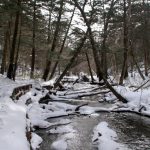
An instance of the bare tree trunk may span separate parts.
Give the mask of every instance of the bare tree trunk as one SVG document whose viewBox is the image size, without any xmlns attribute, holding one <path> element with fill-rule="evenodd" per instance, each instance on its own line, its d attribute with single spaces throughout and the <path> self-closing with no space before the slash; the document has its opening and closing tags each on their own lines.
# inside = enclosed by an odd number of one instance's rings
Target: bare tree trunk
<svg viewBox="0 0 150 150">
<path fill-rule="evenodd" d="M 7 29 L 5 35 L 4 46 L 2 59 L 1 68 L 1 75 L 2 73 L 3 75 L 6 70 L 6 63 L 7 59 L 8 47 L 9 37 L 10 39 L 9 29 Z"/>
<path fill-rule="evenodd" d="M 91 22 L 91 20 L 92 18 L 89 20 L 87 19 L 85 14 L 83 10 L 80 6 L 78 2 L 75 0 L 73 0 L 75 4 L 75 5 L 79 10 L 80 11 L 85 23 L 86 23 L 87 29 L 88 27 L 89 36 L 91 44 L 93 51 L 94 61 L 95 61 L 97 73 L 99 80 L 100 81 L 103 79 L 102 76 L 100 69 L 100 68 L 99 65 L 100 67 L 100 62 L 98 53 L 97 49 L 95 49 L 94 45 L 95 47 L 95 41 L 94 40 L 92 31 L 90 26 Z M 91 13 L 91 18 L 92 16 L 92 15 Z"/>
<path fill-rule="evenodd" d="M 144 56 L 144 62 L 145 72 L 145 76 L 148 76 L 148 54 L 149 56 L 148 47 L 148 33 L 147 35 L 148 27 L 148 23 L 147 16 L 146 7 L 145 0 L 143 0 L 143 9 L 144 15 L 143 19 L 144 29 L 143 34 L 144 32 L 143 37 L 143 42 Z"/>
<path fill-rule="evenodd" d="M 124 0 L 124 57 L 122 70 L 119 84 L 121 84 L 119 85 L 123 84 L 123 80 L 128 77 L 128 27 L 127 23 L 128 25 L 127 16 L 127 5 L 126 0 Z"/>
<path fill-rule="evenodd" d="M 17 4 L 18 10 L 17 8 L 16 15 L 15 23 L 14 27 L 15 25 L 14 30 L 12 42 L 12 45 L 10 53 L 10 57 L 9 66 L 7 74 L 7 77 L 10 79 L 12 79 L 13 75 L 14 66 L 14 62 L 15 52 L 16 44 L 18 29 L 19 22 L 20 10 L 21 2 L 22 1 L 18 0 Z"/>
<path fill-rule="evenodd" d="M 69 24 L 65 35 L 65 36 L 62 44 L 60 49 L 56 63 L 55 63 L 53 68 L 49 79 L 53 79 L 51 78 L 53 77 L 59 62 L 60 57 L 63 51 L 65 44 L 69 31 L 72 21 L 73 17 L 74 17 L 75 7 L 74 8 Z"/>
<path fill-rule="evenodd" d="M 114 5 L 116 4 L 117 0 L 116 1 L 112 0 L 110 6 L 110 7 L 106 16 L 105 15 L 104 13 L 104 29 L 103 36 L 102 47 L 102 51 L 101 60 L 102 70 L 104 74 L 105 78 L 107 78 L 107 50 L 106 43 L 108 34 L 108 30 L 109 20 L 110 20 Z M 105 11 L 105 7 L 104 10 L 102 11 Z"/>
<path fill-rule="evenodd" d="M 143 41 L 144 55 L 144 64 L 145 72 L 145 76 L 148 76 L 148 53 L 146 48 L 145 47 L 146 43 L 145 45 L 145 41 Z"/>
<path fill-rule="evenodd" d="M 113 53 L 112 56 L 113 60 L 114 64 L 113 62 L 114 70 L 114 75 L 116 76 L 118 73 L 117 61 L 116 57 L 116 53 Z"/>
<path fill-rule="evenodd" d="M 133 46 L 132 42 L 133 44 L 132 39 L 133 39 L 132 36 L 131 21 L 131 0 L 127 0 L 128 4 L 128 22 L 127 20 L 128 28 L 128 50 L 130 54 L 131 58 L 132 56 L 131 64 L 131 68 L 133 71 L 133 62 L 137 68 L 139 74 L 144 81 L 145 79 L 145 78 L 142 73 L 135 58 L 133 50 Z"/>
<path fill-rule="evenodd" d="M 34 74 L 35 64 L 35 31 L 36 17 L 36 0 L 34 0 L 33 9 L 33 23 L 32 30 L 33 28 L 32 41 L 32 49 L 31 62 L 31 68 L 30 77 L 31 79 L 34 78 Z"/>
<path fill-rule="evenodd" d="M 101 49 L 101 62 L 102 70 L 106 78 L 107 78 L 107 57 L 106 48 L 106 44 L 107 34 L 108 22 L 106 18 L 105 9 L 104 5 L 106 4 L 104 2 L 106 1 L 103 0 L 103 13 L 104 17 L 103 22 L 104 26 L 103 37 Z"/>
<path fill-rule="evenodd" d="M 88 52 L 85 53 L 88 64 L 90 74 L 91 78 L 91 82 L 94 83 L 94 77 L 93 76 L 91 67 L 89 57 L 87 53 Z"/>
<path fill-rule="evenodd" d="M 144 81 L 145 79 L 145 78 L 141 71 L 139 66 L 136 60 L 133 52 L 132 43 L 130 43 L 130 53 L 134 63 L 135 64 L 139 74 Z"/>
<path fill-rule="evenodd" d="M 114 6 L 118 0 L 112 0 L 110 6 L 110 7 L 106 16 L 105 15 L 104 13 L 104 29 L 103 36 L 102 47 L 102 51 L 101 60 L 102 70 L 104 74 L 105 78 L 107 78 L 107 50 L 106 43 L 108 35 L 108 29 L 109 21 L 111 18 Z M 105 8 L 102 10 L 105 11 Z"/>
<path fill-rule="evenodd" d="M 21 15 L 20 18 L 20 28 L 18 40 L 18 44 L 16 54 L 15 62 L 14 67 L 13 80 L 15 80 L 17 68 L 18 66 L 18 60 L 20 48 L 21 38 Z"/>
<path fill-rule="evenodd" d="M 51 29 L 50 31 L 51 24 L 51 20 L 53 8 L 52 6 L 53 4 L 53 0 L 51 0 L 51 6 L 49 6 L 50 8 L 49 9 L 49 13 L 48 26 L 48 36 L 47 40 L 48 46 L 50 44 L 51 38 Z"/>
<path fill-rule="evenodd" d="M 42 79 L 43 78 L 45 81 L 47 78 L 50 70 L 51 62 L 51 54 L 50 53 L 55 51 L 56 46 L 58 39 L 57 40 L 58 36 L 58 35 L 60 27 L 60 23 L 63 9 L 64 1 L 65 0 L 61 0 L 59 11 L 59 14 L 57 20 L 56 28 L 54 34 L 52 45 L 48 55 L 49 55 L 46 61 L 46 65 Z"/>
<path fill-rule="evenodd" d="M 75 4 L 75 5 L 79 10 L 84 20 L 84 22 L 85 22 L 88 29 L 90 41 L 92 46 L 93 52 L 94 57 L 97 68 L 98 73 L 98 77 L 104 80 L 104 81 L 106 85 L 116 97 L 120 100 L 125 103 L 128 101 L 118 93 L 109 83 L 103 74 L 103 72 L 101 70 L 99 65 L 100 63 L 98 55 L 98 51 L 96 47 L 93 35 L 91 28 L 90 23 L 87 19 L 85 14 L 83 10 L 80 6 L 78 2 L 75 0 L 73 0 Z"/>
<path fill-rule="evenodd" d="M 77 57 L 81 50 L 84 44 L 87 37 L 87 31 L 85 35 L 80 41 L 81 41 L 77 47 L 74 51 L 74 53 L 73 57 L 72 57 L 67 65 L 62 73 L 59 77 L 54 85 L 54 88 L 57 88 L 58 87 L 60 82 L 67 72 L 71 67 L 74 61 Z"/>
</svg>

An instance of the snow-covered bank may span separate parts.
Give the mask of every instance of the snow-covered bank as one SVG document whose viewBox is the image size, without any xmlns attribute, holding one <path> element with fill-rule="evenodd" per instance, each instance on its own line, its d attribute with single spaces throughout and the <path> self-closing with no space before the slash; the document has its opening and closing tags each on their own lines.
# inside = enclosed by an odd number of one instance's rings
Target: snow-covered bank
<svg viewBox="0 0 150 150">
<path fill-rule="evenodd" d="M 3 150 L 19 150 L 17 149 L 25 150 L 29 150 L 30 148 L 30 146 L 27 140 L 26 135 L 26 110 L 24 106 L 16 104 L 9 98 L 6 98 L 6 96 L 3 100 L 1 97 L 0 102 L 0 134 L 1 132 L 0 141 L 0 149 Z"/>
<path fill-rule="evenodd" d="M 0 141 L 0 149 L 3 150 L 19 150 L 17 149 L 25 150 L 29 150 L 30 148 L 30 146 L 27 140 L 26 135 L 26 127 L 27 123 L 26 116 L 26 109 L 24 105 L 14 103 L 10 97 L 15 87 L 19 86 L 19 84 L 18 84 L 13 81 L 8 79 L 1 75 L 0 76 L 0 84 L 1 82 L 0 91 L 0 134 L 1 132 Z"/>
<path fill-rule="evenodd" d="M 6 97 L 10 97 L 12 93 L 14 88 L 20 85 L 20 84 L 17 83 L 7 78 L 0 74 L 0 99 L 4 98 L 6 95 Z"/>
<path fill-rule="evenodd" d="M 29 127 L 31 120 L 26 118 L 27 114 L 28 106 L 24 105 L 29 98 L 32 102 L 38 102 L 40 98 L 45 96 L 47 92 L 46 90 L 42 91 L 43 90 L 40 91 L 36 90 L 37 85 L 33 85 L 33 86 L 32 90 L 28 92 L 24 95 L 19 98 L 19 100 L 14 102 L 10 97 L 12 95 L 13 89 L 19 86 L 25 85 L 25 83 L 17 83 L 1 75 L 0 76 L 0 84 L 1 82 L 0 91 L 0 134 L 1 132 L 0 140 L 0 150 L 30 150 L 30 145 L 28 140 L 26 136 L 27 130 L 27 129 L 31 128 Z M 40 138 L 33 133 L 32 135 L 31 133 L 31 145 L 35 150 L 42 141 Z"/>
<path fill-rule="evenodd" d="M 128 102 L 125 104 L 119 103 L 115 109 L 120 111 L 120 110 L 124 111 L 123 110 L 127 111 L 128 110 L 132 112 L 133 110 L 133 112 L 137 112 L 137 114 L 145 115 L 150 117 L 150 88 L 149 83 L 146 84 L 148 84 L 145 89 L 145 87 L 138 89 L 140 90 L 134 91 L 136 89 L 130 88 L 131 85 L 129 84 L 125 86 L 116 86 L 115 88 L 118 92 L 119 93 L 124 97 L 126 98 Z M 106 94 L 105 95 L 105 100 L 110 102 L 111 101 L 117 100 L 116 99 L 116 98 L 112 93 L 108 93 Z M 148 81 L 143 81 L 146 82 Z"/>
<path fill-rule="evenodd" d="M 43 141 L 42 138 L 33 132 L 31 133 L 32 135 L 31 142 L 31 146 L 33 150 L 35 150 L 40 147 L 40 145 L 42 142 Z"/>
<path fill-rule="evenodd" d="M 122 103 L 117 101 L 117 99 L 112 92 L 111 92 L 104 94 L 104 100 L 108 102 L 116 103 L 116 107 L 114 111 L 124 112 L 123 111 L 123 110 L 131 112 L 136 113 L 139 115 L 144 115 L 148 117 L 150 117 L 150 81 L 149 77 L 145 77 L 145 80 L 143 80 L 140 76 L 138 72 L 135 71 L 131 74 L 130 72 L 128 78 L 127 77 L 125 81 L 124 79 L 124 83 L 121 87 L 121 85 L 118 85 L 114 86 L 114 89 L 127 100 L 127 103 L 122 104 Z M 112 76 L 110 76 L 111 81 L 117 82 L 118 81 L 114 81 L 114 77 Z"/>
</svg>

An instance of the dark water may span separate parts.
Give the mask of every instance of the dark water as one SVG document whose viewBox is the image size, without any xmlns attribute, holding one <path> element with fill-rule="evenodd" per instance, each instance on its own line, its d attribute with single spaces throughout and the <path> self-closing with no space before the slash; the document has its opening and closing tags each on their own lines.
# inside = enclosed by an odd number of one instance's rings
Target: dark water
<svg viewBox="0 0 150 150">
<path fill-rule="evenodd" d="M 117 132 L 118 138 L 118 142 L 126 145 L 129 149 L 134 150 L 150 150 L 150 119 L 143 117 L 141 117 L 135 114 L 115 113 L 103 113 L 99 114 L 99 116 L 92 117 L 86 116 L 72 116 L 66 117 L 64 118 L 71 119 L 72 123 L 71 124 L 74 128 L 77 131 L 72 139 L 67 141 L 68 143 L 68 149 L 71 150 L 94 150 L 97 148 L 94 148 L 91 141 L 92 139 L 93 128 L 100 122 L 104 121 L 108 122 L 110 128 L 111 128 Z M 44 130 L 38 130 L 37 133 L 42 137 L 44 141 L 41 146 L 40 150 L 51 150 L 51 146 L 52 142 L 56 140 L 59 135 L 57 134 L 48 134 L 47 135 L 46 130 L 50 130 L 48 129 Z M 52 122 L 62 119 L 63 118 L 56 118 L 58 119 L 54 119 L 48 120 Z"/>
</svg>

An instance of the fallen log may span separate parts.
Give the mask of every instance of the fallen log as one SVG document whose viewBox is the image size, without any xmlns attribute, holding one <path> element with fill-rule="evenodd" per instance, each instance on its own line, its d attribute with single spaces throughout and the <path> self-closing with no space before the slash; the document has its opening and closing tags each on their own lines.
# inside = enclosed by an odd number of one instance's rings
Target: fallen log
<svg viewBox="0 0 150 150">
<path fill-rule="evenodd" d="M 48 104 L 49 100 L 50 102 L 50 98 L 49 94 L 46 94 L 46 96 L 41 98 L 39 101 L 39 103 L 46 104 Z"/>
<path fill-rule="evenodd" d="M 136 89 L 133 91 L 135 92 L 142 88 L 143 86 L 147 84 L 150 80 L 148 80 Z"/>
<path fill-rule="evenodd" d="M 32 87 L 32 84 L 27 84 L 29 85 L 25 85 L 14 88 L 13 92 L 12 93 L 11 98 L 14 100 L 18 100 L 19 98 L 20 97 L 24 94 L 28 92 Z"/>
<path fill-rule="evenodd" d="M 79 111 L 80 108 L 89 104 L 87 103 L 80 105 L 75 108 L 75 112 Z"/>
<path fill-rule="evenodd" d="M 81 99 L 81 97 L 92 96 L 100 94 L 105 94 L 110 92 L 110 90 L 106 90 L 108 91 L 102 91 L 91 93 L 84 94 L 82 95 L 78 95 Z"/>
<path fill-rule="evenodd" d="M 82 94 L 94 91 L 99 90 L 99 86 L 98 88 L 90 88 L 86 90 L 83 89 L 81 90 L 70 92 L 68 91 L 62 95 L 58 95 L 58 96 L 62 96 L 65 95 L 63 96 L 67 95 L 80 94 Z"/>
<path fill-rule="evenodd" d="M 99 110 L 94 112 L 98 113 L 102 112 L 100 113 L 131 113 L 141 116 L 150 118 L 150 115 L 141 113 L 141 112 L 136 111 L 132 110 Z"/>
<path fill-rule="evenodd" d="M 110 112 L 121 113 L 132 113 L 142 116 L 150 118 L 150 115 L 141 113 L 141 112 L 130 110 L 113 110 Z"/>
<path fill-rule="evenodd" d="M 52 116 L 47 118 L 47 119 L 58 118 L 68 116 L 77 115 L 77 113 L 73 112 L 75 113 L 65 114 L 57 116 Z"/>
<path fill-rule="evenodd" d="M 45 85 L 41 87 L 44 88 L 48 90 L 50 90 L 54 87 L 50 85 Z"/>
<path fill-rule="evenodd" d="M 75 95 L 71 94 L 73 95 L 68 95 L 68 98 L 66 94 L 66 96 L 58 96 L 58 100 L 59 98 L 64 99 L 71 99 L 71 98 L 75 99 L 84 97 L 97 95 L 100 94 L 105 94 L 111 92 L 109 90 L 107 91 L 100 91 L 91 93 L 79 94 Z"/>
</svg>

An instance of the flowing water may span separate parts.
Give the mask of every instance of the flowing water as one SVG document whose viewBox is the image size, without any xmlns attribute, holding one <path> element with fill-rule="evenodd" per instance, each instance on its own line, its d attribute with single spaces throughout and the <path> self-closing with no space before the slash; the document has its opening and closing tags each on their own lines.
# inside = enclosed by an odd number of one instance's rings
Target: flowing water
<svg viewBox="0 0 150 150">
<path fill-rule="evenodd" d="M 92 138 L 93 128 L 98 124 L 103 121 L 109 122 L 108 123 L 110 128 L 116 131 L 118 136 L 118 138 L 117 142 L 124 144 L 130 150 L 150 150 L 150 119 L 148 118 L 139 116 L 135 114 L 129 113 L 99 113 L 99 115 L 91 116 L 70 116 L 52 119 L 49 119 L 50 122 L 53 122 L 58 121 L 64 118 L 70 119 L 71 120 L 71 124 L 74 128 L 76 131 L 72 139 L 67 141 L 68 146 L 68 150 L 96 150 L 96 149 L 92 144 Z M 37 134 L 41 136 L 43 138 L 43 142 L 41 145 L 40 150 L 51 150 L 51 144 L 61 135 L 57 134 L 48 134 L 47 132 L 50 128 L 47 129 L 37 130 Z M 95 106 L 99 106 L 108 107 L 109 104 L 101 103 L 101 104 L 97 102 L 94 101 L 90 103 L 90 105 Z M 74 104 L 76 103 L 74 102 L 68 102 Z M 76 102 L 77 105 L 81 102 Z"/>
</svg>

